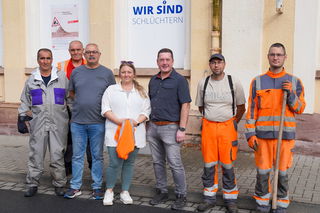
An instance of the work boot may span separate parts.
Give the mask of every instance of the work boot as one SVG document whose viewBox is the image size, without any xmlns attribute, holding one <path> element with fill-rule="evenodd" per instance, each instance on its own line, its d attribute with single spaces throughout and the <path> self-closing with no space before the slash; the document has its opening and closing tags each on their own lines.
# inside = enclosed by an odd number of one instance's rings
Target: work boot
<svg viewBox="0 0 320 213">
<path fill-rule="evenodd" d="M 28 187 L 25 193 L 24 192 L 24 197 L 32 197 L 33 196 L 37 193 L 37 189 L 39 188 L 35 187 Z"/>
<path fill-rule="evenodd" d="M 202 212 L 214 207 L 215 205 L 215 203 L 211 203 L 207 201 L 203 201 L 197 208 L 198 211 L 201 212 Z"/>
<path fill-rule="evenodd" d="M 174 202 L 171 206 L 171 209 L 174 210 L 182 210 L 186 205 L 187 199 L 186 201 L 186 196 L 182 194 L 177 194 L 176 196 L 176 200 Z"/>
<path fill-rule="evenodd" d="M 272 213 L 287 213 L 287 212 L 286 208 L 278 207 L 276 208 L 278 209 L 272 210 Z"/>
<path fill-rule="evenodd" d="M 160 191 L 162 190 L 158 189 L 156 189 L 156 193 L 152 200 L 149 201 L 150 206 L 151 205 L 155 205 L 166 202 L 168 199 L 168 193 L 164 193 Z"/>
<path fill-rule="evenodd" d="M 226 204 L 226 208 L 228 213 L 238 213 L 238 211 L 237 204 L 234 202 L 227 202 Z"/>
<path fill-rule="evenodd" d="M 55 187 L 55 194 L 58 196 L 64 196 L 64 188 L 62 187 Z"/>
<path fill-rule="evenodd" d="M 271 208 L 270 206 L 261 205 L 257 205 L 256 208 L 256 213 L 269 213 Z"/>
</svg>

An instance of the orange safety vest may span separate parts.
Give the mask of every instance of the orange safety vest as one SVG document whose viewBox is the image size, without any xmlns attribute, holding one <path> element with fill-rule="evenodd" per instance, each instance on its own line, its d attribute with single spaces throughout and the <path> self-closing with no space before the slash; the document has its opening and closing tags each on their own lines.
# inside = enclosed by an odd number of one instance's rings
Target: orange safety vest
<svg viewBox="0 0 320 213">
<path fill-rule="evenodd" d="M 58 62 L 57 67 L 58 70 L 63 70 L 66 74 L 67 77 L 70 81 L 70 77 L 73 70 L 75 68 L 71 62 L 71 59 L 61 62 Z M 82 65 L 87 63 L 85 59 L 82 59 Z"/>
<path fill-rule="evenodd" d="M 287 103 L 285 111 L 283 134 L 283 139 L 295 139 L 296 125 L 295 114 L 300 114 L 304 111 L 306 104 L 304 98 L 304 88 L 300 79 L 286 72 L 284 68 L 283 71 L 275 74 L 269 70 L 266 73 L 256 77 L 251 83 L 250 88 L 248 104 L 248 108 L 246 116 L 246 122 L 245 126 L 246 130 L 245 134 L 247 139 L 256 134 L 257 138 L 272 139 L 278 138 L 280 121 L 283 94 L 282 85 L 282 81 L 289 80 L 292 84 L 292 92 L 288 94 Z"/>
</svg>

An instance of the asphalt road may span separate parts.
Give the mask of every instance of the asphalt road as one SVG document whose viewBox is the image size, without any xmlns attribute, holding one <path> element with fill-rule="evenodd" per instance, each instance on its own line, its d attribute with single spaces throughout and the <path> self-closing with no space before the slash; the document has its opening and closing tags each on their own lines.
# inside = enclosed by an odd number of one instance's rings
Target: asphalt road
<svg viewBox="0 0 320 213">
<path fill-rule="evenodd" d="M 153 213 L 184 212 L 186 211 L 173 211 L 166 209 L 146 206 L 136 205 L 127 205 L 116 203 L 112 206 L 103 206 L 102 201 L 91 200 L 87 199 L 74 199 L 70 200 L 66 199 L 52 195 L 37 194 L 36 196 L 30 198 L 26 198 L 23 196 L 23 192 L 7 190 L 0 190 L 0 213 L 71 213 L 75 212 L 82 213 L 101 213 L 126 213 L 131 212 L 148 213 L 152 212 Z"/>
</svg>

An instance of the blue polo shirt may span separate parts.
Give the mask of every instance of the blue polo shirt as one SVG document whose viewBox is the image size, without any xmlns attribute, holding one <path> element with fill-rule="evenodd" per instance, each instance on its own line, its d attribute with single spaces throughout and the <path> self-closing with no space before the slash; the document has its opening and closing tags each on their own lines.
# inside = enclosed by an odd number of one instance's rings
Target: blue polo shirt
<svg viewBox="0 0 320 213">
<path fill-rule="evenodd" d="M 191 99 L 187 80 L 173 69 L 168 78 L 162 79 L 161 78 L 160 72 L 156 75 L 152 77 L 149 83 L 149 95 L 151 103 L 151 111 L 150 120 L 155 121 L 171 121 L 176 122 L 180 120 L 180 116 L 181 106 L 183 103 L 187 103 L 191 102 Z"/>
</svg>

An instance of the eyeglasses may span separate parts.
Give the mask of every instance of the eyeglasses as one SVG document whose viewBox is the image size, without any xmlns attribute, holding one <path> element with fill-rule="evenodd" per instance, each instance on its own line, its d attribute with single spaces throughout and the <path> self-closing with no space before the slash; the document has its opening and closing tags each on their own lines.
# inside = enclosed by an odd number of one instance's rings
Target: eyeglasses
<svg viewBox="0 0 320 213">
<path fill-rule="evenodd" d="M 85 54 L 89 54 L 87 55 L 94 54 L 99 54 L 101 52 L 97 51 L 85 51 Z"/>
<path fill-rule="evenodd" d="M 212 61 L 209 63 L 215 65 L 219 65 L 225 62 L 221 60 L 218 61 Z"/>
<path fill-rule="evenodd" d="M 268 54 L 268 56 L 273 57 L 278 56 L 276 57 L 281 57 L 285 56 L 285 54 L 281 54 L 277 53 L 278 54 L 273 53 L 269 53 L 271 54 Z"/>
<path fill-rule="evenodd" d="M 126 63 L 129 64 L 134 64 L 134 62 L 132 61 L 124 61 L 124 60 L 119 63 L 124 64 Z"/>
</svg>

